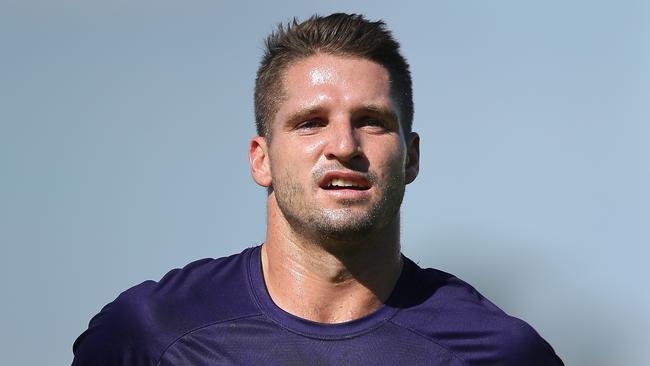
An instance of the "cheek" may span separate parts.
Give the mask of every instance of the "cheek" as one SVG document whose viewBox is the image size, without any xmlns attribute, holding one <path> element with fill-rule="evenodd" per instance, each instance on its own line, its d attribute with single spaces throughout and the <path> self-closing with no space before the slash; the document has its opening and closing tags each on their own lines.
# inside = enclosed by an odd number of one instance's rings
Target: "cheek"
<svg viewBox="0 0 650 366">
<path fill-rule="evenodd" d="M 394 147 L 390 144 L 385 144 L 383 145 L 379 145 L 377 148 L 367 152 L 367 154 L 372 164 L 373 159 L 378 169 L 387 168 L 392 168 L 400 166 L 404 167 L 406 156 L 404 149 L 400 149 L 399 147 Z"/>
<path fill-rule="evenodd" d="M 321 138 L 322 139 L 316 139 L 313 141 L 308 142 L 304 147 L 304 151 L 309 157 L 309 155 L 318 154 L 322 149 L 325 143 L 325 140 Z"/>
<path fill-rule="evenodd" d="M 287 142 L 285 146 L 292 146 L 292 148 L 279 148 L 271 151 L 270 158 L 271 171 L 274 178 L 279 183 L 289 181 L 296 182 L 301 181 L 310 177 L 310 172 L 315 164 L 311 157 L 318 153 L 318 146 L 312 146 L 315 144 L 302 145 L 298 146 Z"/>
<path fill-rule="evenodd" d="M 270 153 L 272 156 L 278 156 L 276 160 L 289 162 L 293 163 L 304 160 L 310 156 L 321 153 L 326 141 L 323 137 L 303 137 L 299 139 L 274 140 L 275 145 L 270 149 Z"/>
<path fill-rule="evenodd" d="M 376 161 L 374 172 L 382 185 L 393 185 L 403 181 L 405 174 L 405 155 L 399 151 L 394 151 L 389 154 L 382 156 L 381 160 Z"/>
</svg>

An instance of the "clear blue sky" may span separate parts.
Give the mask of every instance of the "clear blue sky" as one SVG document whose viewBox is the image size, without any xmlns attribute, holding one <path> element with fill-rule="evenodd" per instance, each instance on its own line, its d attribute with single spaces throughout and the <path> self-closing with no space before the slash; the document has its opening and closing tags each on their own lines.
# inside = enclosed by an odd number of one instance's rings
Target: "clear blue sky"
<svg viewBox="0 0 650 366">
<path fill-rule="evenodd" d="M 0 365 L 70 364 L 72 343 L 94 314 L 126 288 L 202 257 L 220 257 L 263 241 L 265 192 L 250 180 L 246 155 L 248 140 L 253 135 L 252 88 L 263 39 L 277 22 L 337 11 L 359 12 L 385 20 L 398 38 L 412 67 L 416 108 L 414 128 L 422 136 L 422 173 L 408 189 L 403 209 L 403 247 L 405 254 L 424 266 L 438 267 L 464 278 L 509 313 L 527 320 L 552 344 L 568 365 L 640 365 L 650 357 L 647 345 L 650 322 L 650 265 L 650 5 L 643 1 L 433 1 L 428 3 L 372 1 L 345 2 L 157 1 L 1 1 L 0 6 L 0 274 L 1 302 Z"/>
</svg>

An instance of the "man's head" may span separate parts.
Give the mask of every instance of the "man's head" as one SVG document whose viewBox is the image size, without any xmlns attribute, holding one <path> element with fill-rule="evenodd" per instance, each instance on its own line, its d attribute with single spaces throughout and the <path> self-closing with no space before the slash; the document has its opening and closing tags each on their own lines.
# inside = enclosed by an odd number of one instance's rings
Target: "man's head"
<svg viewBox="0 0 650 366">
<path fill-rule="evenodd" d="M 289 66 L 299 61 L 319 53 L 365 59 L 378 63 L 387 69 L 390 75 L 391 93 L 399 106 L 399 117 L 401 126 L 405 134 L 411 131 L 413 116 L 412 83 L 408 64 L 399 52 L 399 44 L 393 38 L 390 32 L 382 21 L 372 22 L 367 20 L 360 15 L 336 13 L 325 17 L 313 16 L 300 24 L 295 20 L 284 27 L 280 24 L 277 30 L 266 39 L 266 50 L 258 70 L 255 88 L 255 114 L 257 133 L 267 139 L 271 139 L 271 124 L 279 105 L 286 96 L 284 85 L 284 75 Z"/>
<path fill-rule="evenodd" d="M 343 47 L 334 49 L 332 43 L 323 43 L 322 39 L 343 38 L 346 44 L 356 44 L 355 40 L 364 35 L 356 34 L 334 36 L 342 29 L 359 29 L 367 27 L 388 35 L 382 23 L 371 23 L 358 16 L 334 15 L 329 18 L 312 18 L 309 22 L 328 21 L 327 25 L 313 25 L 317 30 L 300 32 L 312 35 L 295 49 L 308 50 L 298 56 L 284 56 L 285 62 L 276 65 L 266 57 L 262 63 L 277 71 L 266 76 L 258 76 L 258 94 L 265 77 L 278 77 L 277 82 L 266 85 L 275 87 L 275 93 L 264 92 L 268 101 L 256 103 L 261 114 L 267 106 L 270 114 L 258 116 L 267 122 L 258 126 L 261 134 L 251 141 L 249 155 L 253 177 L 258 184 L 269 188 L 269 223 L 286 222 L 293 230 L 323 238 L 351 240 L 387 230 L 399 233 L 399 210 L 406 185 L 417 177 L 419 162 L 419 136 L 409 130 L 412 111 L 410 80 L 406 63 L 397 52 L 396 44 L 392 39 L 384 40 L 395 47 L 376 47 L 365 55 L 388 54 L 387 48 L 393 51 L 392 57 L 383 57 L 383 64 L 370 57 L 363 57 Z M 396 64 L 402 65 L 402 75 L 392 71 Z M 402 80 L 402 89 L 396 87 L 398 79 Z M 403 123 L 405 113 L 409 124 Z M 293 27 L 311 27 L 304 26 L 307 22 Z"/>
</svg>

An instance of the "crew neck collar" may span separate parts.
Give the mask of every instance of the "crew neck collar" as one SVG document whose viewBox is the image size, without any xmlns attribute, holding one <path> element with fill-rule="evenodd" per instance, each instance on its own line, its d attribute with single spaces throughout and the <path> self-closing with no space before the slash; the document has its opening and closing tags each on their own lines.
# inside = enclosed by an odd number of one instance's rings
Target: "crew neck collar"
<svg viewBox="0 0 650 366">
<path fill-rule="evenodd" d="M 399 301 L 402 286 L 411 271 L 412 262 L 403 256 L 403 268 L 395 287 L 388 299 L 380 308 L 365 316 L 348 322 L 332 324 L 315 322 L 298 317 L 287 312 L 276 305 L 271 298 L 264 281 L 261 260 L 261 245 L 249 251 L 248 266 L 248 276 L 252 294 L 261 311 L 269 318 L 284 328 L 298 334 L 312 338 L 325 339 L 333 339 L 348 338 L 360 335 L 381 326 L 398 312 L 399 308 L 388 305 Z"/>
</svg>

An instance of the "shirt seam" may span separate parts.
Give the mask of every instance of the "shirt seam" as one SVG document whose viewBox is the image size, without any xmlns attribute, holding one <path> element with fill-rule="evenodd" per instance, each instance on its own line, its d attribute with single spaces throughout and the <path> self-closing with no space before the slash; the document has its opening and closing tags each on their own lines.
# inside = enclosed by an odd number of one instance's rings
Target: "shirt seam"
<svg viewBox="0 0 650 366">
<path fill-rule="evenodd" d="M 303 337 L 316 340 L 329 341 L 336 341 L 353 339 L 364 335 L 368 333 L 372 332 L 388 323 L 392 319 L 388 318 L 384 319 L 373 326 L 351 334 L 339 335 L 332 336 L 316 335 L 308 333 L 301 332 L 294 329 L 285 325 L 277 320 L 273 317 L 263 313 L 261 316 L 268 320 L 272 322 L 284 330 L 297 335 Z"/>
<path fill-rule="evenodd" d="M 469 366 L 468 362 L 463 358 L 455 352 L 448 347 L 443 345 L 436 341 L 432 338 L 417 331 L 407 326 L 397 323 L 392 319 L 387 320 L 392 324 L 425 339 L 441 348 L 447 351 L 455 358 L 464 364 L 464 365 Z"/>
<path fill-rule="evenodd" d="M 191 329 L 185 332 L 177 337 L 168 344 L 161 353 L 155 365 L 159 366 L 161 362 L 167 351 L 181 339 L 190 334 L 200 330 L 217 324 L 249 318 L 260 317 L 264 315 L 260 313 L 255 313 L 257 314 L 253 314 L 235 317 L 217 321 L 202 325 Z"/>
</svg>

